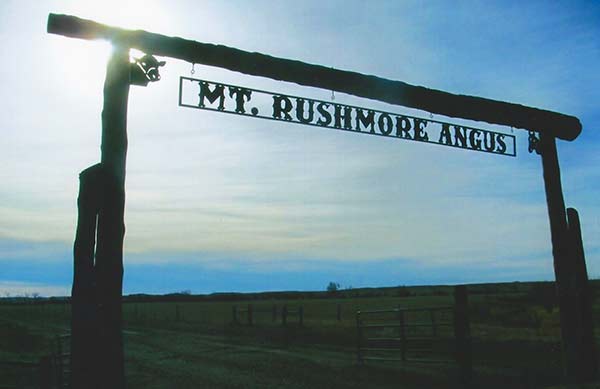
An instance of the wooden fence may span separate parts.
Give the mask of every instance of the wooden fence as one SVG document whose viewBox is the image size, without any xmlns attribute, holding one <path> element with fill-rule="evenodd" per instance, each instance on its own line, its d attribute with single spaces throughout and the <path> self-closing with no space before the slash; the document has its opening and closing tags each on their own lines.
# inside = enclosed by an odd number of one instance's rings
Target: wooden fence
<svg viewBox="0 0 600 389">
<path fill-rule="evenodd" d="M 31 362 L 7 360 L 0 360 L 0 389 L 29 388 L 38 387 L 44 389 L 51 389 L 52 377 L 51 359 L 47 357 L 43 357 L 37 362 Z"/>
<path fill-rule="evenodd" d="M 69 388 L 71 387 L 70 382 L 71 374 L 70 370 L 71 362 L 70 346 L 71 338 L 71 334 L 64 334 L 56 337 L 56 350 L 53 356 L 55 368 L 56 385 L 58 389 Z"/>
<path fill-rule="evenodd" d="M 252 304 L 249 304 L 244 307 L 232 306 L 232 322 L 236 324 L 240 324 L 244 323 L 250 326 L 254 325 L 256 322 L 256 316 L 258 315 L 262 316 L 269 315 L 272 323 L 276 323 L 279 315 L 281 320 L 281 325 L 286 326 L 289 322 L 289 318 L 293 317 L 297 319 L 297 323 L 301 326 L 303 326 L 304 320 L 304 310 L 302 306 L 296 307 L 288 307 L 287 305 L 283 305 L 280 310 L 277 305 L 272 305 L 272 307 L 264 307 L 266 306 L 256 307 Z"/>
<path fill-rule="evenodd" d="M 0 389 L 9 388 L 30 388 L 37 387 L 43 389 L 59 389 L 70 388 L 70 335 L 61 335 L 56 337 L 55 349 L 51 355 L 41 357 L 38 362 L 10 361 L 0 361 L 0 371 L 9 370 L 14 376 L 14 382 L 6 382 L 5 379 L 0 379 Z"/>
<path fill-rule="evenodd" d="M 304 310 L 302 306 L 300 306 L 296 308 L 290 308 L 286 305 L 283 306 L 281 317 L 282 321 L 282 325 L 285 326 L 288 324 L 288 319 L 289 317 L 293 317 L 297 318 L 297 323 L 301 326 L 303 326 L 304 320 Z"/>
</svg>

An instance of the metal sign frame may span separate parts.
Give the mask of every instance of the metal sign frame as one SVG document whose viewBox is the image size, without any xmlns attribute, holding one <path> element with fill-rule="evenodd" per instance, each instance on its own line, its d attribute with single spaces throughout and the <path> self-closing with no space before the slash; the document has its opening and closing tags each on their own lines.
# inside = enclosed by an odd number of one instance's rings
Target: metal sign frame
<svg viewBox="0 0 600 389">
<path fill-rule="evenodd" d="M 455 124 L 447 122 L 350 105 L 245 87 L 219 82 L 180 76 L 178 106 L 184 107 L 295 124 L 299 124 L 354 133 L 406 140 L 492 154 L 517 157 L 516 136 L 469 126 Z M 184 101 L 184 90 L 185 80 L 199 84 L 198 103 L 194 104 Z M 270 114 L 265 114 L 257 108 L 252 99 L 258 94 L 273 97 Z M 299 113 L 299 105 L 306 103 L 309 107 L 311 119 L 302 118 L 303 113 Z M 436 136 L 431 136 L 429 124 L 438 124 L 441 128 L 437 131 Z M 295 115 L 290 114 L 294 104 L 293 99 L 296 104 Z M 245 105 L 252 102 L 253 107 L 249 108 Z M 320 114 L 319 120 L 316 114 Z"/>
</svg>

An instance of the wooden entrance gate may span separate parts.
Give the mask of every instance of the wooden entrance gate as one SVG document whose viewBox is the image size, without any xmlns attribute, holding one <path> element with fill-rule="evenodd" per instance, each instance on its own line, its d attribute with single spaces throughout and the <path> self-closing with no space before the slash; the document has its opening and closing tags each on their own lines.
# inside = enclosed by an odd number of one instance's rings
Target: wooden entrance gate
<svg viewBox="0 0 600 389">
<path fill-rule="evenodd" d="M 565 372 L 570 381 L 583 382 L 598 375 L 591 327 L 591 308 L 587 294 L 587 277 L 578 225 L 567 213 L 563 196 L 555 138 L 571 141 L 583 130 L 580 121 L 572 116 L 511 103 L 471 96 L 458 95 L 373 76 L 254 53 L 232 48 L 147 32 L 126 30 L 71 16 L 49 14 L 47 32 L 82 39 L 104 39 L 113 43 L 115 49 L 108 66 L 104 92 L 104 107 L 102 115 L 102 152 L 100 164 L 85 170 L 81 176 L 78 226 L 75 247 L 75 270 L 73 286 L 73 313 L 72 334 L 73 382 L 82 381 L 75 387 L 84 387 L 91 382 L 101 387 L 122 388 L 124 384 L 121 299 L 123 268 L 122 263 L 124 228 L 123 222 L 125 166 L 127 143 L 126 123 L 129 86 L 133 83 L 138 85 L 157 80 L 157 67 L 163 64 L 152 59 L 152 55 L 176 58 L 190 63 L 221 67 L 232 71 L 310 86 L 418 109 L 436 114 L 521 128 L 529 131 L 530 151 L 535 150 L 541 157 L 550 225 L 556 282 L 560 305 L 562 339 L 565 358 Z M 141 76 L 130 63 L 128 52 L 132 47 L 147 53 L 146 60 L 135 65 L 154 65 Z"/>
</svg>

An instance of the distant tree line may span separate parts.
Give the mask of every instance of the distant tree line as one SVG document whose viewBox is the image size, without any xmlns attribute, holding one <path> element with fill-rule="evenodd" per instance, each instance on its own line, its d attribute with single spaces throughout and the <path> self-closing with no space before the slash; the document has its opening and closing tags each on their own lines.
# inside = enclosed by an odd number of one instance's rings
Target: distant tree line
<svg viewBox="0 0 600 389">
<path fill-rule="evenodd" d="M 452 286 L 403 286 L 372 288 L 341 288 L 339 284 L 331 281 L 323 291 L 280 291 L 249 293 L 238 293 L 234 292 L 206 294 L 193 294 L 188 290 L 161 295 L 145 294 L 131 294 L 123 297 L 123 302 L 220 302 L 263 300 L 337 299 L 358 298 L 395 297 L 428 296 L 451 296 L 453 292 Z M 500 295 L 499 299 L 508 303 L 526 300 L 549 309 L 556 306 L 556 299 L 554 282 L 510 282 L 512 283 L 472 284 L 468 286 L 469 295 Z M 14 296 L 6 295 L 0 299 L 0 304 L 59 304 L 70 303 L 70 297 L 43 297 L 33 293 L 26 296 Z M 590 286 L 593 295 L 600 290 L 600 280 L 590 280 Z"/>
</svg>

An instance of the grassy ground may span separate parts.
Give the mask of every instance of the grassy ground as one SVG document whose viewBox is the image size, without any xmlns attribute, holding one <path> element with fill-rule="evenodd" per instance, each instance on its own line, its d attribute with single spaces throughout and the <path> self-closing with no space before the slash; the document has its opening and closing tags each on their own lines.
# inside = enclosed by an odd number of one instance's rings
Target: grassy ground
<svg viewBox="0 0 600 389">
<path fill-rule="evenodd" d="M 420 289 L 418 295 L 406 297 L 380 295 L 372 297 L 356 297 L 283 300 L 269 299 L 256 299 L 249 301 L 124 303 L 126 371 L 129 388 L 378 388 L 458 388 L 458 370 L 450 355 L 444 354 L 448 362 L 435 364 L 384 362 L 356 363 L 356 327 L 355 314 L 357 310 L 374 309 L 443 306 L 452 305 L 451 289 Z M 532 388 L 561 385 L 562 370 L 557 310 L 534 293 L 531 286 L 511 285 L 470 288 L 470 308 L 475 387 L 506 388 Z M 2 361 L 34 363 L 55 349 L 55 335 L 69 331 L 69 305 L 56 304 L 30 305 L 0 305 L 0 387 L 37 387 L 35 369 L 2 365 Z M 285 304 L 291 307 L 303 306 L 305 314 L 304 326 L 299 328 L 290 317 L 288 327 L 281 326 L 279 315 L 273 323 L 272 310 L 274 304 L 280 309 Z M 253 304 L 255 325 L 251 327 L 232 324 L 232 306 L 245 307 L 249 302 Z M 342 313 L 341 321 L 337 321 L 338 304 Z"/>
<path fill-rule="evenodd" d="M 127 340 L 128 348 L 127 362 L 130 387 L 161 388 L 169 387 L 186 388 L 208 387 L 214 388 L 389 388 L 393 383 L 418 381 L 428 387 L 444 387 L 448 377 L 441 373 L 434 375 L 417 371 L 392 369 L 375 366 L 358 366 L 354 361 L 352 350 L 327 347 L 292 345 L 284 347 L 275 344 L 241 341 L 241 338 L 193 334 L 185 334 L 185 342 L 181 341 L 181 331 L 155 330 L 129 336 Z"/>
</svg>

